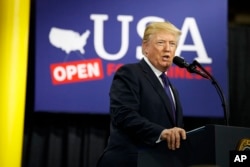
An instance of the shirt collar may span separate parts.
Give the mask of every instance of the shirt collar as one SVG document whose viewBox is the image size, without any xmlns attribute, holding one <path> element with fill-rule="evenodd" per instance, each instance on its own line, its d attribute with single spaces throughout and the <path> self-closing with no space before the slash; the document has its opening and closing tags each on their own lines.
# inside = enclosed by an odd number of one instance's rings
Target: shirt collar
<svg viewBox="0 0 250 167">
<path fill-rule="evenodd" d="M 150 67 L 156 76 L 158 77 L 163 73 L 161 71 L 155 68 L 146 56 L 144 56 L 144 59 L 145 61 Z M 167 74 L 166 71 L 165 73 Z"/>
</svg>

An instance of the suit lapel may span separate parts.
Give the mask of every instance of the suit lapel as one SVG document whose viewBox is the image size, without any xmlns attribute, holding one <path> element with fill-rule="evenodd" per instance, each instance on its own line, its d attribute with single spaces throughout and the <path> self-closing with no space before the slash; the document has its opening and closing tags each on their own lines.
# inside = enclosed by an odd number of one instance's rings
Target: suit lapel
<svg viewBox="0 0 250 167">
<path fill-rule="evenodd" d="M 170 104 L 170 100 L 165 92 L 165 91 L 156 75 L 154 73 L 145 61 L 145 60 L 142 59 L 140 62 L 140 66 L 141 65 L 145 75 L 145 78 L 150 82 L 152 86 L 156 91 L 161 98 L 166 109 L 167 113 L 171 119 L 172 123 L 175 125 L 173 117 L 171 111 Z M 176 115 L 178 115 L 177 113 Z"/>
</svg>

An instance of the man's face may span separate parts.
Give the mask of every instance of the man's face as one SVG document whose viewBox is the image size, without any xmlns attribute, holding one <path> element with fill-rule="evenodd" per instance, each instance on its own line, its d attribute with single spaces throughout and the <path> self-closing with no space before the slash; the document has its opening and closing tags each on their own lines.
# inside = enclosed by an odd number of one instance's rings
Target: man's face
<svg viewBox="0 0 250 167">
<path fill-rule="evenodd" d="M 153 34 L 150 38 L 148 42 L 144 42 L 143 45 L 144 52 L 146 56 L 149 60 L 154 66 L 154 67 L 163 72 L 165 72 L 172 64 L 173 59 L 175 55 L 175 52 L 177 47 L 177 43 L 176 38 L 173 34 L 164 32 L 160 32 Z"/>
</svg>

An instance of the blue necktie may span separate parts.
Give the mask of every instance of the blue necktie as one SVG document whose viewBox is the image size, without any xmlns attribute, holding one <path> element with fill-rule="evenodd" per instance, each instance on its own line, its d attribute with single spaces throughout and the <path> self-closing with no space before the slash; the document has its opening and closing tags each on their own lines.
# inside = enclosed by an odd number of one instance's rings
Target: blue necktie
<svg viewBox="0 0 250 167">
<path fill-rule="evenodd" d="M 170 89 L 169 85 L 170 87 L 169 80 L 166 75 L 167 74 L 163 73 L 160 75 L 161 80 L 162 79 L 164 86 L 164 90 L 165 88 L 166 93 L 168 96 L 170 100 L 172 112 L 172 114 L 175 121 L 175 106 L 172 95 L 170 91 Z"/>
</svg>

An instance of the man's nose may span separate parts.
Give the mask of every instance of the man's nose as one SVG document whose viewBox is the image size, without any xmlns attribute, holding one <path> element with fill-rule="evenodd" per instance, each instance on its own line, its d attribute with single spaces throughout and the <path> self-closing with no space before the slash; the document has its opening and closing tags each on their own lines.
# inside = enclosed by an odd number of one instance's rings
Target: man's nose
<svg viewBox="0 0 250 167">
<path fill-rule="evenodd" d="M 170 44 L 169 43 L 165 43 L 164 50 L 165 51 L 169 51 L 170 49 Z"/>
</svg>

